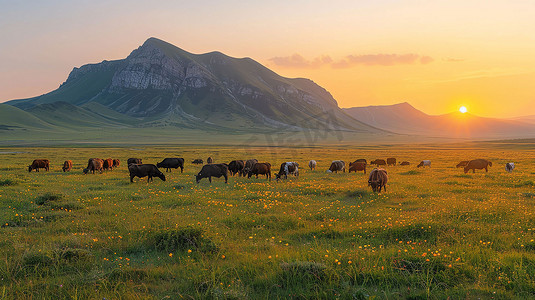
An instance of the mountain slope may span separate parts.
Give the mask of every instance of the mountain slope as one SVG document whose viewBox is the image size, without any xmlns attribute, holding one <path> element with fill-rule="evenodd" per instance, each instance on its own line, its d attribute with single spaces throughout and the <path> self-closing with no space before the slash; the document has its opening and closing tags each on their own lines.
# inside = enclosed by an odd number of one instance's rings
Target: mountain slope
<svg viewBox="0 0 535 300">
<path fill-rule="evenodd" d="M 291 79 L 282 77 L 250 58 L 233 58 L 218 52 L 213 52 L 199 55 L 190 53 L 156 38 L 151 38 L 124 59 L 85 65 L 72 71 L 67 79 L 57 90 L 35 98 L 10 101 L 11 105 L 27 110 L 37 105 L 62 102 L 78 106 L 99 104 L 119 114 L 115 119 L 104 118 L 112 122 L 129 122 L 135 117 L 139 126 L 175 126 L 189 128 L 253 131 L 263 129 L 300 130 L 304 129 L 343 130 L 371 133 L 383 133 L 383 131 L 356 120 L 339 108 L 336 101 L 329 92 L 308 79 Z"/>
<path fill-rule="evenodd" d="M 466 113 L 462 114 L 457 112 L 443 115 L 435 116 L 428 115 L 416 109 L 407 103 L 402 103 L 393 105 L 344 108 L 348 114 L 361 121 L 368 124 L 379 128 L 397 133 L 415 135 L 421 135 L 441 137 L 466 138 L 514 138 L 535 137 L 535 125 L 524 122 L 480 117 Z"/>
<path fill-rule="evenodd" d="M 23 129 L 52 129 L 51 124 L 46 123 L 37 117 L 28 112 L 13 106 L 5 104 L 0 104 L 0 130 Z"/>
</svg>

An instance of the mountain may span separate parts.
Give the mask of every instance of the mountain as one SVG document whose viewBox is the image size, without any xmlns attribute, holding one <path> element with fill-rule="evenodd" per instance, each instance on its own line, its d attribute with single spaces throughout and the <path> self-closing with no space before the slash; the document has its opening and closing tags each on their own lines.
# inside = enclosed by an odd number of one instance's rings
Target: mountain
<svg viewBox="0 0 535 300">
<path fill-rule="evenodd" d="M 535 125 L 519 121 L 479 117 L 468 113 L 463 114 L 459 112 L 436 116 L 428 115 L 418 110 L 406 102 L 393 105 L 344 108 L 345 112 L 357 119 L 372 126 L 393 132 L 402 134 L 457 138 L 481 139 L 508 138 L 518 138 L 535 137 Z"/>
<path fill-rule="evenodd" d="M 535 115 L 532 115 L 528 116 L 523 116 L 510 119 L 510 120 L 522 122 L 526 123 L 535 124 Z"/>
<path fill-rule="evenodd" d="M 218 52 L 202 54 L 192 54 L 156 38 L 150 38 L 125 59 L 85 65 L 72 70 L 67 79 L 58 89 L 46 94 L 28 99 L 14 100 L 7 103 L 31 113 L 54 125 L 72 127 L 83 126 L 96 127 L 101 126 L 174 127 L 210 130 L 230 130 L 234 131 L 326 129 L 368 133 L 384 133 L 383 131 L 358 121 L 351 117 L 342 110 L 330 93 L 310 80 L 301 78 L 294 79 L 282 77 L 250 58 L 233 58 Z M 73 112 L 64 119 L 58 116 L 68 111 Z"/>
</svg>

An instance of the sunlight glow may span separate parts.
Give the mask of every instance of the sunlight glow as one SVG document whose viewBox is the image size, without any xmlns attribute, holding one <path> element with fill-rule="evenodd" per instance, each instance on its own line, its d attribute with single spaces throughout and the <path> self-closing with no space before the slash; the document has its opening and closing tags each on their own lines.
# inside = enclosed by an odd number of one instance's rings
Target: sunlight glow
<svg viewBox="0 0 535 300">
<path fill-rule="evenodd" d="M 467 112 L 467 108 L 465 106 L 461 106 L 459 109 L 460 112 L 464 114 L 465 113 Z"/>
</svg>

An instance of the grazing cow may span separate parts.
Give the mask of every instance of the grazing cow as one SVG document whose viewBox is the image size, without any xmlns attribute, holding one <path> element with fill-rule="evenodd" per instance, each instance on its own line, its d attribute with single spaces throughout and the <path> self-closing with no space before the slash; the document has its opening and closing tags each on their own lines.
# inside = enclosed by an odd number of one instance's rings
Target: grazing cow
<svg viewBox="0 0 535 300">
<path fill-rule="evenodd" d="M 464 171 L 464 173 L 468 173 L 469 170 L 472 170 L 474 174 L 475 173 L 475 169 L 485 169 L 487 173 L 489 165 L 491 168 L 492 164 L 490 161 L 489 161 L 485 159 L 475 159 L 475 160 L 468 161 L 470 162 L 465 166 Z"/>
<path fill-rule="evenodd" d="M 370 165 L 385 166 L 387 165 L 385 164 L 387 164 L 385 160 L 381 159 L 377 159 L 375 160 L 370 162 Z"/>
<path fill-rule="evenodd" d="M 400 163 L 401 166 L 405 166 L 410 165 L 410 162 L 406 161 L 404 161 Z"/>
<path fill-rule="evenodd" d="M 396 162 L 396 158 L 387 158 L 386 162 L 388 166 L 395 166 L 397 161 Z"/>
<path fill-rule="evenodd" d="M 245 166 L 245 162 L 242 160 L 232 160 L 228 165 L 228 169 L 232 177 L 233 176 L 237 174 L 238 174 L 241 176 L 243 175 L 242 172 Z"/>
<path fill-rule="evenodd" d="M 136 158 L 129 158 L 127 161 L 127 165 L 134 164 L 142 164 L 142 159 Z"/>
<path fill-rule="evenodd" d="M 113 159 L 113 168 L 116 168 L 120 166 L 120 160 L 118 159 Z"/>
<path fill-rule="evenodd" d="M 276 180 L 278 181 L 283 175 L 287 180 L 287 176 L 291 174 L 297 177 L 299 176 L 298 163 L 294 162 L 284 162 L 286 163 L 282 163 L 279 171 L 276 175 Z"/>
<path fill-rule="evenodd" d="M 366 174 L 366 163 L 362 162 L 354 162 L 349 164 L 349 168 L 348 172 L 351 173 L 351 172 L 364 171 L 364 174 Z"/>
<path fill-rule="evenodd" d="M 202 178 L 208 178 L 210 183 L 212 182 L 210 178 L 215 177 L 220 178 L 222 175 L 225 179 L 225 183 L 228 183 L 228 165 L 224 164 L 207 164 L 202 167 L 202 168 L 200 172 L 196 175 L 196 180 L 197 184 L 199 183 Z"/>
<path fill-rule="evenodd" d="M 266 175 L 266 177 L 270 182 L 271 180 L 271 164 L 269 163 L 258 163 L 254 164 L 251 170 L 249 170 L 248 174 L 248 178 L 251 178 L 252 175 L 256 175 L 256 178 L 258 178 L 258 175 Z"/>
<path fill-rule="evenodd" d="M 340 160 L 335 160 L 334 162 L 333 160 L 328 170 L 327 169 L 327 173 L 329 173 L 341 171 L 345 172 L 345 162 Z"/>
<path fill-rule="evenodd" d="M 62 168 L 63 172 L 70 171 L 72 168 L 72 161 L 70 160 L 66 160 L 64 163 L 63 167 Z"/>
<path fill-rule="evenodd" d="M 317 162 L 314 160 L 310 160 L 308 164 L 308 165 L 311 170 L 311 171 L 315 170 L 316 166 L 317 166 Z"/>
<path fill-rule="evenodd" d="M 420 162 L 417 166 L 418 168 L 420 167 L 424 167 L 428 166 L 429 168 L 431 165 L 431 161 L 429 160 L 424 160 Z"/>
<path fill-rule="evenodd" d="M 88 167 L 83 170 L 83 174 L 87 174 L 87 173 L 91 172 L 95 175 L 95 171 L 99 171 L 102 174 L 104 161 L 102 159 L 98 158 L 90 158 L 88 161 Z"/>
<path fill-rule="evenodd" d="M 113 160 L 110 158 L 103 160 L 103 169 L 106 170 L 112 170 L 113 168 Z"/>
<path fill-rule="evenodd" d="M 242 172 L 242 174 L 245 178 L 245 175 L 249 173 L 252 169 L 255 164 L 259 162 L 258 161 L 257 159 L 251 159 L 246 161 L 244 168 Z"/>
<path fill-rule="evenodd" d="M 215 162 L 214 161 L 212 157 L 211 156 L 207 158 L 207 164 L 211 164 Z"/>
<path fill-rule="evenodd" d="M 355 163 L 362 162 L 362 163 L 367 164 L 367 160 L 365 159 L 358 159 L 354 161 L 353 164 Z M 351 166 L 351 163 L 350 164 Z"/>
<path fill-rule="evenodd" d="M 506 171 L 508 172 L 512 172 L 514 169 L 515 168 L 515 164 L 511 162 L 510 163 L 506 163 L 505 168 Z"/>
<path fill-rule="evenodd" d="M 152 164 L 129 164 L 128 167 L 130 175 L 130 182 L 133 182 L 133 178 L 136 177 L 136 176 L 140 178 L 144 177 L 148 177 L 147 182 L 149 182 L 153 181 L 153 177 L 157 177 L 161 179 L 162 181 L 166 181 L 165 175 L 154 165 Z"/>
<path fill-rule="evenodd" d="M 28 168 L 29 172 L 30 172 L 35 169 L 37 173 L 38 171 L 39 173 L 39 168 L 43 168 L 47 171 L 49 171 L 49 167 L 50 161 L 47 159 L 37 159 L 33 161 L 31 165 L 28 166 Z"/>
<path fill-rule="evenodd" d="M 370 172 L 369 178 L 368 185 L 372 187 L 373 192 L 381 192 L 381 188 L 382 190 L 383 186 L 386 193 L 386 185 L 388 180 L 387 171 L 383 169 L 378 169 L 376 168 Z"/>
<path fill-rule="evenodd" d="M 166 168 L 167 173 L 168 172 L 171 172 L 171 168 L 173 168 L 178 169 L 180 166 L 181 170 L 181 173 L 183 173 L 184 165 L 184 159 L 182 158 L 166 158 L 161 162 L 157 163 L 156 167 L 157 166 L 159 168 Z"/>
<path fill-rule="evenodd" d="M 194 159 L 192 162 L 192 164 L 203 164 L 203 160 L 201 159 Z"/>
<path fill-rule="evenodd" d="M 462 168 L 466 167 L 467 164 L 468 166 L 469 161 L 463 161 L 459 162 L 456 166 L 456 168 L 461 168 L 462 166 Z"/>
</svg>

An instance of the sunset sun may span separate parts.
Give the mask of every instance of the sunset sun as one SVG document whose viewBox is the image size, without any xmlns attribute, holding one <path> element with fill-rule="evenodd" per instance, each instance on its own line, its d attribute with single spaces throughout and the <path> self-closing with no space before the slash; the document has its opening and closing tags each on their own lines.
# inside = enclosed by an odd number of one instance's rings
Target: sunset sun
<svg viewBox="0 0 535 300">
<path fill-rule="evenodd" d="M 461 106 L 459 109 L 460 112 L 464 114 L 465 113 L 467 112 L 467 108 L 465 106 Z"/>
</svg>

